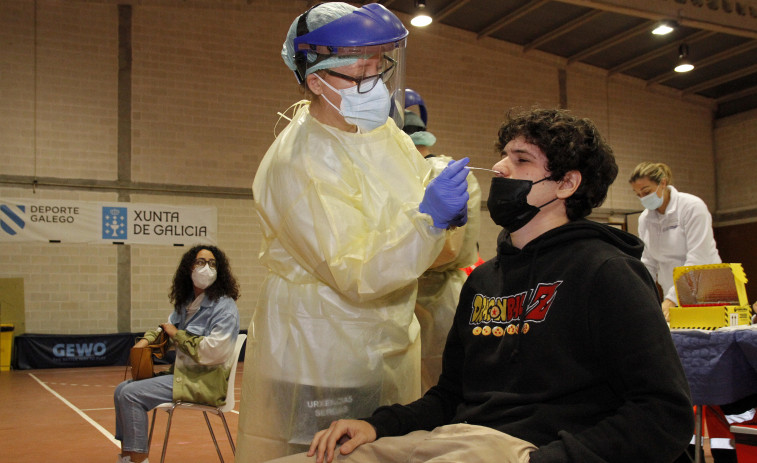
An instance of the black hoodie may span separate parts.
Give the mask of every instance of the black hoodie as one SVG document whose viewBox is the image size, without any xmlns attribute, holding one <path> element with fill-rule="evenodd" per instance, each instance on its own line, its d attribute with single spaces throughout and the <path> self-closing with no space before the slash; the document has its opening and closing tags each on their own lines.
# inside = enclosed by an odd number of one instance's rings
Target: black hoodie
<svg viewBox="0 0 757 463">
<path fill-rule="evenodd" d="M 587 220 L 577 220 L 545 233 L 519 250 L 505 240 L 500 240 L 497 257 L 474 269 L 463 288 L 454 322 L 446 343 L 440 381 L 419 400 L 407 406 L 380 407 L 369 420 L 380 437 L 461 422 L 491 427 L 535 444 L 539 448 L 531 454 L 531 462 L 670 462 L 680 455 L 691 438 L 694 423 L 688 384 L 658 301 L 653 280 L 639 259 L 644 244 L 631 234 Z"/>
</svg>

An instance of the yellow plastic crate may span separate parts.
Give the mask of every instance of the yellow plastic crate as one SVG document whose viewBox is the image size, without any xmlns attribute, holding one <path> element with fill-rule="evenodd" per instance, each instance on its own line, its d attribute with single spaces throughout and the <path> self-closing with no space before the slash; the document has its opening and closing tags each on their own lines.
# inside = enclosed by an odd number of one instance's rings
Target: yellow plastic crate
<svg viewBox="0 0 757 463">
<path fill-rule="evenodd" d="M 11 366 L 11 356 L 13 340 L 13 336 L 14 324 L 0 324 L 0 371 L 9 371 Z"/>
<path fill-rule="evenodd" d="M 674 269 L 674 277 L 678 306 L 670 309 L 670 328 L 713 330 L 727 326 L 749 325 L 751 321 L 751 309 L 748 302 L 745 287 L 747 279 L 742 266 L 738 263 L 716 264 L 678 267 Z"/>
</svg>

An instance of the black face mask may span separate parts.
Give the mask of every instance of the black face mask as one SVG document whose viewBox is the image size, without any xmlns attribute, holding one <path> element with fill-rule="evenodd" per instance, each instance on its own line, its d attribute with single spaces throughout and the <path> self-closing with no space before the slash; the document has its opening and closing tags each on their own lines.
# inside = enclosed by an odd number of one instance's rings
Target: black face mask
<svg viewBox="0 0 757 463">
<path fill-rule="evenodd" d="M 505 228 L 512 233 L 525 225 L 538 214 L 541 208 L 556 200 L 556 198 L 538 207 L 528 204 L 527 197 L 533 185 L 549 179 L 548 177 L 536 182 L 528 180 L 513 179 L 501 177 L 493 177 L 491 185 L 487 205 L 491 218 L 496 224 Z"/>
</svg>

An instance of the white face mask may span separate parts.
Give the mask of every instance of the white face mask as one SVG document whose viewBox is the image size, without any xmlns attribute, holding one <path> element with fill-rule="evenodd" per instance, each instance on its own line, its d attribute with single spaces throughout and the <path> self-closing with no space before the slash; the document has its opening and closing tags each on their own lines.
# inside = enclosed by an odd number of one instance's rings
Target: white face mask
<svg viewBox="0 0 757 463">
<path fill-rule="evenodd" d="M 662 206 L 664 199 L 657 195 L 656 191 L 640 198 L 640 203 L 641 201 L 642 206 L 649 210 L 655 210 Z"/>
<path fill-rule="evenodd" d="M 329 88 L 341 96 L 340 109 L 335 106 L 324 94 L 322 95 L 329 104 L 336 109 L 348 123 L 356 125 L 364 132 L 372 131 L 386 123 L 391 109 L 391 98 L 387 88 L 383 81 L 379 80 L 373 88 L 366 93 L 358 93 L 358 85 L 344 89 L 336 89 L 315 73 L 314 75 Z"/>
<path fill-rule="evenodd" d="M 216 270 L 211 268 L 207 263 L 204 267 L 200 268 L 195 268 L 192 273 L 192 279 L 195 287 L 199 288 L 204 290 L 215 282 L 217 275 Z"/>
</svg>

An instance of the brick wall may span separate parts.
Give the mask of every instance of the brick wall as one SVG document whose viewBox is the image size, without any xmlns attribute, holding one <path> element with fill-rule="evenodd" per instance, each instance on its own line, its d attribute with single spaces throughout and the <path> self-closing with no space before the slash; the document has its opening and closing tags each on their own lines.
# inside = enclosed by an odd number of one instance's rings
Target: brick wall
<svg viewBox="0 0 757 463">
<path fill-rule="evenodd" d="M 117 250 L 115 245 L 86 245 L 38 243 L 34 242 L 20 244 L 0 242 L 0 278 L 24 278 L 26 333 L 105 333 L 116 332 L 117 300 Z M 0 195 L 4 198 L 72 200 L 77 201 L 115 201 L 115 196 L 111 194 L 45 189 L 40 189 L 35 193 L 28 189 L 16 188 L 1 188 Z"/>
<path fill-rule="evenodd" d="M 757 183 L 754 178 L 757 171 L 757 110 L 737 115 L 717 121 L 714 131 L 715 135 L 715 157 L 717 164 L 717 210 L 724 213 L 738 211 L 753 211 L 757 206 Z"/>
<path fill-rule="evenodd" d="M 258 265 L 257 259 L 261 238 L 251 200 L 242 200 L 177 197 L 162 197 L 158 199 L 149 195 L 134 195 L 133 202 L 147 202 L 189 206 L 216 206 L 218 213 L 218 237 L 219 247 L 227 254 L 234 274 L 240 286 L 241 296 L 237 303 L 240 312 L 242 327 L 247 329 L 259 290 L 266 273 L 265 267 Z M 174 272 L 186 248 L 149 245 L 132 245 L 131 263 L 132 273 L 132 325 L 136 331 L 153 327 L 160 323 L 165 322 L 172 309 L 168 296 Z"/>
<path fill-rule="evenodd" d="M 133 177 L 135 181 L 249 188 L 259 160 L 273 140 L 273 126 L 278 118 L 277 114 L 298 98 L 295 78 L 282 63 L 280 56 L 281 43 L 289 25 L 304 2 L 280 2 L 290 6 L 273 11 L 271 2 L 254 2 L 262 6 L 229 10 L 206 8 L 173 8 L 138 6 L 134 7 L 133 24 Z"/>
<path fill-rule="evenodd" d="M 132 4 L 132 62 L 131 181 L 196 188 L 194 195 L 158 194 L 137 190 L 130 193 L 131 202 L 217 206 L 220 247 L 228 253 L 243 292 L 239 304 L 243 327 L 247 327 L 265 270 L 257 263 L 260 235 L 250 199 L 201 193 L 214 188 L 249 189 L 259 161 L 272 141 L 278 114 L 300 98 L 292 73 L 283 64 L 279 55 L 283 39 L 292 20 L 309 6 L 307 1 L 183 0 L 168 1 L 142 0 Z M 0 179 L 16 180 L 0 184 L 0 197 L 117 201 L 116 191 L 81 187 L 93 183 L 118 179 L 118 6 L 109 0 L 36 0 L 36 19 L 33 1 L 11 0 L 0 3 L 0 65 Z M 626 182 L 632 168 L 641 160 L 658 160 L 671 164 L 677 188 L 702 197 L 712 209 L 756 208 L 749 167 L 753 164 L 757 115 L 752 114 L 720 121 L 714 130 L 709 102 L 698 99 L 683 101 L 670 92 L 646 90 L 641 82 L 621 76 L 606 77 L 598 69 L 573 64 L 567 70 L 567 106 L 578 116 L 592 118 L 614 147 L 621 171 L 605 206 L 606 213 L 641 209 Z M 523 54 L 514 46 L 436 24 L 424 30 L 412 29 L 407 52 L 407 85 L 421 93 L 429 109 L 429 128 L 439 139 L 434 151 L 456 157 L 470 156 L 472 166 L 489 167 L 499 158 L 492 148 L 498 126 L 510 107 L 554 107 L 560 102 L 557 59 L 535 52 Z M 0 277 L 24 277 L 27 331 L 42 333 L 96 333 L 117 331 L 117 247 L 101 246 L 0 243 Z M 145 330 L 166 319 L 171 309 L 166 294 L 183 248 L 131 245 L 131 331 Z M 481 256 L 493 257 L 497 230 L 483 211 Z M 22 180 L 36 176 L 63 179 L 60 187 L 33 188 Z M 477 173 L 486 201 L 489 177 Z"/>
<path fill-rule="evenodd" d="M 0 106 L 0 156 L 3 174 L 29 175 L 99 179 L 115 179 L 117 71 L 117 14 L 114 6 L 73 2 L 37 2 L 36 28 L 34 2 L 14 0 L 0 4 L 2 76 Z"/>
</svg>

